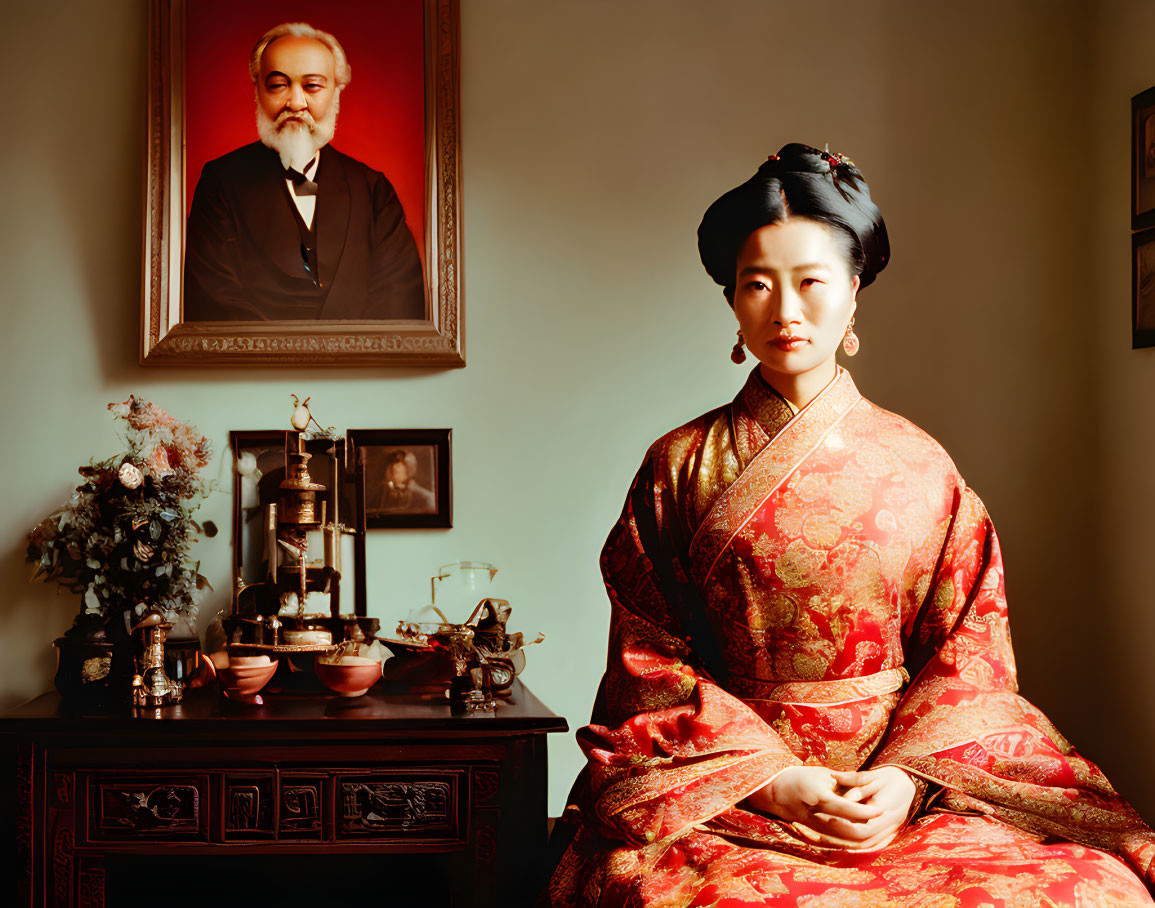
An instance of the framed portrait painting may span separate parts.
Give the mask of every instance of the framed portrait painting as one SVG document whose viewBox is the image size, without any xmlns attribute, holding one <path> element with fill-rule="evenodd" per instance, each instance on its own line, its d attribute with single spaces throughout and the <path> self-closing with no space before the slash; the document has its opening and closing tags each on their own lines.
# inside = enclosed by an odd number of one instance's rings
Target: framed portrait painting
<svg viewBox="0 0 1155 908">
<path fill-rule="evenodd" d="M 360 529 L 415 528 L 448 528 L 452 526 L 450 429 L 377 430 L 349 430 L 347 437 L 350 450 L 349 460 L 359 477 L 358 487 L 361 500 L 358 508 L 363 517 Z"/>
<path fill-rule="evenodd" d="M 1137 230 L 1155 226 L 1155 87 L 1132 97 L 1132 172 L 1131 179 L 1132 193 L 1131 228 Z"/>
<path fill-rule="evenodd" d="M 464 365 L 461 287 L 461 217 L 458 142 L 458 0 L 329 0 L 324 5 L 294 0 L 150 0 L 149 82 L 141 360 L 144 364 Z"/>
</svg>

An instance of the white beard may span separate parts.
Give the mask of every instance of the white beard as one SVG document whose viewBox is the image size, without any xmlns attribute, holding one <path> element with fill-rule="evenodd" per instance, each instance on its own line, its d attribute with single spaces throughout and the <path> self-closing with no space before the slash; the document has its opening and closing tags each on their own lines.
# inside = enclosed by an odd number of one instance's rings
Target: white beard
<svg viewBox="0 0 1155 908">
<path fill-rule="evenodd" d="M 339 91 L 333 98 L 328 111 L 320 121 L 315 121 L 308 111 L 296 113 L 282 111 L 274 122 L 258 102 L 256 110 L 258 135 L 263 144 L 278 152 L 283 167 L 303 172 L 312 160 L 317 151 L 331 141 L 334 135 L 339 106 Z"/>
</svg>

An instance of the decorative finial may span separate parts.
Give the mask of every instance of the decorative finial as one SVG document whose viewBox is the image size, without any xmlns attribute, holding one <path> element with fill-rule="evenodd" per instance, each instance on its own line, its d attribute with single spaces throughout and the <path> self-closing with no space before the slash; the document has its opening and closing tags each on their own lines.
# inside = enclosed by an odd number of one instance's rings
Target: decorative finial
<svg viewBox="0 0 1155 908">
<path fill-rule="evenodd" d="M 294 394 L 291 395 L 295 408 L 291 417 L 291 426 L 298 431 L 305 431 L 313 420 L 308 404 L 311 397 L 306 398 L 303 402 Z"/>
<path fill-rule="evenodd" d="M 294 408 L 290 421 L 293 429 L 303 433 L 309 428 L 310 424 L 316 427 L 316 432 L 312 437 L 322 436 L 333 438 L 336 432 L 335 427 L 323 428 L 312 415 L 308 404 L 312 397 L 308 397 L 301 401 L 296 394 L 290 394 L 293 400 Z"/>
</svg>

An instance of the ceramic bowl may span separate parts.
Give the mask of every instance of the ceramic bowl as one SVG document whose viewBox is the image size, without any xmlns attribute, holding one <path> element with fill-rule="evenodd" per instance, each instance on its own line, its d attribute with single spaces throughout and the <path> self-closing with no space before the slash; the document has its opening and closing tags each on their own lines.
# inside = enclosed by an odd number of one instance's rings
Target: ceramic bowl
<svg viewBox="0 0 1155 908">
<path fill-rule="evenodd" d="M 355 697 L 363 695 L 381 677 L 382 671 L 381 663 L 375 659 L 355 656 L 347 656 L 337 663 L 325 662 L 318 658 L 315 663 L 316 674 L 323 684 L 344 697 Z"/>
<path fill-rule="evenodd" d="M 220 681 L 222 690 L 229 699 L 253 705 L 263 705 L 263 699 L 259 696 L 259 692 L 273 676 L 277 668 L 278 662 L 267 655 L 243 656 L 230 657 L 226 654 L 213 653 L 210 658 Z"/>
</svg>

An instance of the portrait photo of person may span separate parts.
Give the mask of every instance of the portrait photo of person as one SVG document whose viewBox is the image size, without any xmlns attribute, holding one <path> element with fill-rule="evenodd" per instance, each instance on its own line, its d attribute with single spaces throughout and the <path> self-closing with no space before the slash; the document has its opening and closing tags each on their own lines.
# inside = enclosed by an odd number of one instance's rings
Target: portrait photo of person
<svg viewBox="0 0 1155 908">
<path fill-rule="evenodd" d="M 437 512 L 435 450 L 431 445 L 413 448 L 379 448 L 366 450 L 366 514 L 433 514 Z"/>
<path fill-rule="evenodd" d="M 450 429 L 350 429 L 347 436 L 358 475 L 358 501 L 362 529 L 452 528 L 452 461 Z"/>
<path fill-rule="evenodd" d="M 251 35 L 249 58 L 221 60 L 231 71 L 247 64 L 248 88 L 228 81 L 230 96 L 213 99 L 213 103 L 249 106 L 248 125 L 223 136 L 215 124 L 210 138 L 195 131 L 197 92 L 190 92 L 190 157 L 208 154 L 209 143 L 233 142 L 234 148 L 205 160 L 196 177 L 190 166 L 188 181 L 196 180 L 188 212 L 184 264 L 183 317 L 184 322 L 300 320 L 393 320 L 426 318 L 424 268 L 416 236 L 420 236 L 420 172 L 411 213 L 377 161 L 365 162 L 339 149 L 338 113 L 353 82 L 353 62 L 337 35 L 307 21 L 283 21 Z M 378 71 L 350 97 L 365 110 L 380 110 L 396 103 Z M 419 3 L 408 21 L 417 68 L 416 119 L 420 119 L 421 20 Z M 411 146 L 424 142 L 423 124 L 418 127 L 380 142 Z M 211 56 L 205 51 L 205 69 L 216 68 L 219 54 L 239 45 L 235 40 Z M 191 70 L 190 85 L 195 87 L 197 72 Z M 279 9 L 262 3 L 272 16 Z"/>
</svg>

